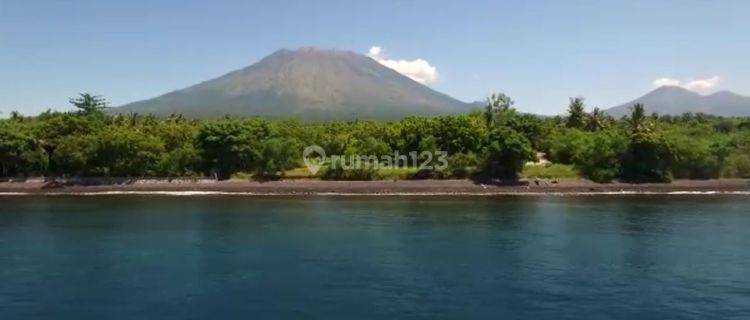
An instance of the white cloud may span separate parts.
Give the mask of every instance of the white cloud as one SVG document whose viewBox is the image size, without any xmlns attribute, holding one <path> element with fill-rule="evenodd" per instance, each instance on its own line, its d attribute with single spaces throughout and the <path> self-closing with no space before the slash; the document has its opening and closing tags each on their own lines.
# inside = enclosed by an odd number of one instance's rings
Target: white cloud
<svg viewBox="0 0 750 320">
<path fill-rule="evenodd" d="M 400 59 L 389 59 L 385 56 L 382 48 L 378 46 L 374 46 L 369 49 L 368 56 L 385 66 L 394 70 L 412 79 L 423 84 L 428 84 L 436 82 L 438 78 L 437 68 L 431 65 L 430 65 L 428 61 L 421 59 L 408 60 Z"/>
<path fill-rule="evenodd" d="M 375 58 L 373 59 L 376 59 L 376 57 L 380 57 L 380 56 L 382 52 L 382 48 L 378 46 L 373 46 L 369 49 L 368 56 Z"/>
<path fill-rule="evenodd" d="M 684 84 L 683 87 L 689 90 L 698 91 L 703 91 L 711 89 L 717 86 L 721 79 L 717 76 L 715 76 L 705 79 L 699 79 L 690 81 Z"/>
<path fill-rule="evenodd" d="M 679 80 L 665 77 L 657 79 L 652 82 L 655 87 L 668 86 L 678 86 L 692 91 L 701 92 L 707 91 L 714 88 L 718 85 L 721 80 L 720 76 L 714 76 L 709 78 L 703 79 L 694 79 L 683 82 Z"/>
<path fill-rule="evenodd" d="M 678 86 L 680 85 L 680 81 L 676 79 L 674 79 L 663 77 L 665 78 L 660 78 L 653 81 L 653 85 L 656 87 L 667 86 Z"/>
</svg>

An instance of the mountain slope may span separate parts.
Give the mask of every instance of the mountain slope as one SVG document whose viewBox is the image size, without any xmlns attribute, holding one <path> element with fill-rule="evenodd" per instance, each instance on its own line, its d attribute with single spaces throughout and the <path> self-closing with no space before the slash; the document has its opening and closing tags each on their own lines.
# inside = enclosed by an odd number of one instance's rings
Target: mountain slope
<svg viewBox="0 0 750 320">
<path fill-rule="evenodd" d="M 722 91 L 714 93 L 710 95 L 702 95 L 680 87 L 670 86 L 663 86 L 650 92 L 643 96 L 625 104 L 604 110 L 612 116 L 618 117 L 629 114 L 632 106 L 637 103 L 642 103 L 648 113 L 655 112 L 662 114 L 678 115 L 686 112 L 711 114 L 722 116 L 750 116 L 750 97 L 743 96 L 727 91 Z"/>
<path fill-rule="evenodd" d="M 194 117 L 218 117 L 226 114 L 249 116 L 292 117 L 306 119 L 351 119 L 355 118 L 394 119 L 409 115 L 430 115 L 456 113 L 468 110 L 471 106 L 434 90 L 382 65 L 370 58 L 350 51 L 326 50 L 305 48 L 293 51 L 280 50 L 250 66 L 202 83 L 148 100 L 136 102 L 114 109 L 114 113 L 153 113 L 159 115 L 179 113 Z"/>
</svg>

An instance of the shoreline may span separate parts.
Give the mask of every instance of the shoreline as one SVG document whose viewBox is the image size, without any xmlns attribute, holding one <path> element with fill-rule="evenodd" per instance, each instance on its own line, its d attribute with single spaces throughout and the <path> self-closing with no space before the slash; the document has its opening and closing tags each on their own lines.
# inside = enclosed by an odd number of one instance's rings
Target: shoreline
<svg viewBox="0 0 750 320">
<path fill-rule="evenodd" d="M 176 179 L 174 180 L 148 179 L 124 180 L 118 183 L 98 184 L 49 184 L 38 178 L 20 182 L 0 182 L 0 196 L 49 195 L 157 195 L 190 196 L 213 195 L 276 196 L 449 196 L 457 197 L 478 196 L 529 195 L 533 196 L 556 195 L 666 195 L 707 194 L 750 195 L 750 179 L 676 180 L 667 184 L 650 183 L 640 184 L 619 183 L 599 184 L 584 180 L 564 180 L 554 183 L 547 180 L 522 181 L 517 184 L 492 184 L 480 183 L 469 180 L 417 180 L 331 181 L 308 179 L 300 179 L 263 182 L 240 180 L 217 181 L 205 179 L 201 180 Z"/>
</svg>

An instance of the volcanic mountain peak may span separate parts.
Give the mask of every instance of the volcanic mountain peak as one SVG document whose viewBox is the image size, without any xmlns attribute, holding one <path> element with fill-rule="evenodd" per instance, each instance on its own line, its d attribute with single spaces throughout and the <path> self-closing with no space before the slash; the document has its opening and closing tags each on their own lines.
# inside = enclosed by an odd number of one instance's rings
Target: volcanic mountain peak
<svg viewBox="0 0 750 320">
<path fill-rule="evenodd" d="M 225 114 L 249 116 L 291 117 L 309 119 L 374 118 L 379 119 L 394 119 L 409 115 L 432 115 L 464 112 L 473 106 L 433 90 L 387 67 L 368 57 L 351 51 L 318 49 L 313 46 L 293 50 L 281 49 L 250 66 L 202 83 L 148 100 L 133 103 L 114 109 L 118 113 L 138 112 L 162 115 L 178 113 L 196 117 L 217 117 Z"/>
<path fill-rule="evenodd" d="M 708 95 L 704 95 L 676 86 L 662 86 L 648 93 L 643 96 L 625 104 L 605 110 L 608 114 L 618 117 L 629 114 L 632 106 L 637 103 L 643 104 L 647 112 L 655 112 L 661 114 L 666 114 L 677 115 L 689 112 L 694 113 L 703 113 L 724 116 L 750 116 L 750 97 L 744 96 L 728 91 L 719 91 Z"/>
</svg>

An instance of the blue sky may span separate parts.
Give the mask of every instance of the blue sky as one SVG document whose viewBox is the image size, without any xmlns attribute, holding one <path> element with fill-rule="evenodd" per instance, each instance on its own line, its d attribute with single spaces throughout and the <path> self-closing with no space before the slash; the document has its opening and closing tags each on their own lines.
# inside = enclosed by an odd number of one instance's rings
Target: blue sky
<svg viewBox="0 0 750 320">
<path fill-rule="evenodd" d="M 663 83 L 675 83 L 703 92 L 730 90 L 750 96 L 750 1 L 471 1 L 467 3 L 456 1 L 183 1 L 136 0 L 122 1 L 52 1 L 0 0 L 0 113 L 16 110 L 33 115 L 48 108 L 65 109 L 67 98 L 84 91 L 104 95 L 115 105 L 148 98 L 196 83 L 248 65 L 278 49 L 311 46 L 367 52 L 373 46 L 379 46 L 390 60 L 424 59 L 438 74 L 431 87 L 465 101 L 480 100 L 495 91 L 511 94 L 520 110 L 544 114 L 563 113 L 569 96 L 585 96 L 589 106 L 607 107 L 625 102 L 652 89 L 657 78 Z"/>
</svg>

